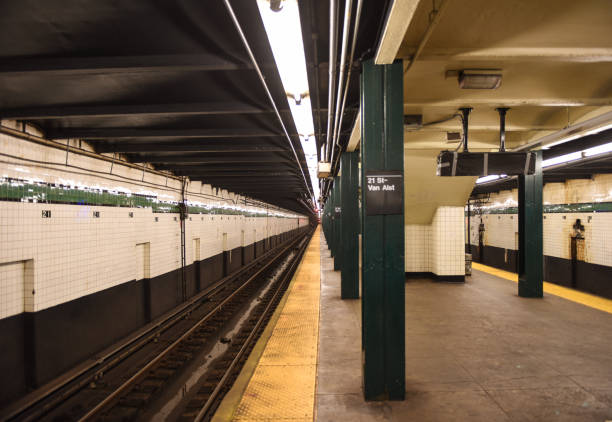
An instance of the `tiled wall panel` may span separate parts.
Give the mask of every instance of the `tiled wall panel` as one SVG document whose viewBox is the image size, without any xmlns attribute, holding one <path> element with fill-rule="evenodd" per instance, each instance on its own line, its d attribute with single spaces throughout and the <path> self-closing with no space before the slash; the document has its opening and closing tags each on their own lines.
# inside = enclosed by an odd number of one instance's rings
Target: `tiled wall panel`
<svg viewBox="0 0 612 422">
<path fill-rule="evenodd" d="M 584 228 L 583 235 L 584 251 L 582 257 L 584 262 L 612 267 L 612 212 L 603 212 L 596 210 L 589 212 L 577 211 L 574 206 L 582 204 L 593 204 L 593 208 L 608 209 L 604 205 L 612 201 L 612 175 L 597 175 L 592 179 L 569 180 L 564 183 L 550 183 L 545 185 L 543 193 L 545 206 L 557 212 L 545 212 L 543 224 L 544 234 L 544 255 L 567 259 L 571 259 L 571 238 L 575 233 L 574 226 L 578 219 Z M 470 224 L 470 243 L 478 246 L 478 226 L 481 220 L 485 223 L 484 245 L 513 250 L 517 250 L 518 217 L 516 213 L 517 202 L 517 191 L 515 190 L 491 194 L 489 201 L 481 210 L 485 214 L 472 216 Z"/>
<path fill-rule="evenodd" d="M 461 276 L 465 274 L 464 221 L 462 207 L 443 206 L 437 209 L 430 225 L 405 225 L 405 272 L 431 272 L 438 276 L 453 275 Z"/>
<path fill-rule="evenodd" d="M 155 212 L 150 208 L 80 205 L 75 204 L 7 201 L 0 196 L 0 319 L 26 311 L 38 311 L 136 279 L 144 273 L 143 248 L 136 245 L 148 244 L 148 276 L 155 277 L 180 268 L 181 262 L 179 217 L 177 213 Z M 79 187 L 95 187 L 118 191 L 146 193 L 162 200 L 176 201 L 180 198 L 178 181 L 115 164 L 110 175 L 111 163 L 72 154 L 68 158 L 68 163 L 82 168 L 65 167 L 66 152 L 6 136 L 0 134 L 0 150 L 15 157 L 0 165 L 0 185 L 8 180 L 53 183 Z M 227 234 L 227 248 L 232 249 L 242 246 L 247 245 L 298 227 L 298 216 L 275 216 L 280 210 L 270 210 L 262 204 L 241 206 L 244 211 L 260 215 L 190 214 L 186 221 L 186 260 L 189 265 L 195 258 L 195 239 L 199 239 L 200 260 L 223 252 L 223 233 Z M 214 192 L 210 187 L 197 182 L 189 185 L 187 200 L 218 207 L 245 201 L 226 191 Z M 62 164 L 40 167 L 19 158 L 26 158 Z M 146 185 L 147 181 L 161 186 Z M 102 176 L 92 171 L 107 173 Z"/>
</svg>

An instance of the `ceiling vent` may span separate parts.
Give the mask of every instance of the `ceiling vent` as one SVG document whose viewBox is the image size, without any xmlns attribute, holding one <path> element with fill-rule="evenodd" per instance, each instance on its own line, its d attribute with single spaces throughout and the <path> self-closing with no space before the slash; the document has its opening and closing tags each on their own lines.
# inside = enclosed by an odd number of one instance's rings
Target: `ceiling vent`
<svg viewBox="0 0 612 422">
<path fill-rule="evenodd" d="M 418 130 L 422 128 L 423 124 L 422 125 L 423 116 L 419 114 L 411 114 L 409 115 L 404 115 L 404 129 L 407 131 L 414 131 Z"/>
</svg>

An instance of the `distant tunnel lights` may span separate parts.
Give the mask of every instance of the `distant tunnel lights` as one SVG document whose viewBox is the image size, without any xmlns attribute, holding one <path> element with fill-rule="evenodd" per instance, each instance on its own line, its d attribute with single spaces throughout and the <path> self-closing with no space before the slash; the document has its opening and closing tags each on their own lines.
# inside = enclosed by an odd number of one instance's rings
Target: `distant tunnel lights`
<svg viewBox="0 0 612 422">
<path fill-rule="evenodd" d="M 300 138 L 316 199 L 319 195 L 319 184 L 317 178 L 317 159 L 316 142 L 307 142 L 314 132 L 311 103 L 309 95 L 309 90 L 299 11 L 297 0 L 256 0 L 271 47 L 276 64 L 286 93 L 287 93 L 289 106 Z"/>
</svg>

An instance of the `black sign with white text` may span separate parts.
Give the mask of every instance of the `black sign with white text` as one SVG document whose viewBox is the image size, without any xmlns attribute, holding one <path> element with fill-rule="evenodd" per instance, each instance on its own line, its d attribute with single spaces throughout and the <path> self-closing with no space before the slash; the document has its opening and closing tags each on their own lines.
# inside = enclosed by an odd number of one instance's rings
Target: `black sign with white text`
<svg viewBox="0 0 612 422">
<path fill-rule="evenodd" d="M 366 215 L 387 215 L 402 214 L 404 189 L 403 188 L 403 175 L 401 171 L 381 170 L 368 170 L 366 173 L 366 193 Z"/>
</svg>

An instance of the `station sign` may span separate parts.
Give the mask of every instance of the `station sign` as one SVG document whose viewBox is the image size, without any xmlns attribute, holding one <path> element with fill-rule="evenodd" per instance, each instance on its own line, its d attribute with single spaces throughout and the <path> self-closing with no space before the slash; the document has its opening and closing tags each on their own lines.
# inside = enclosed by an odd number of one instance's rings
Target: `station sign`
<svg viewBox="0 0 612 422">
<path fill-rule="evenodd" d="M 403 175 L 401 171 L 381 170 L 367 170 L 365 179 L 366 189 L 365 193 L 366 201 L 366 215 L 370 216 L 377 215 L 394 215 L 403 213 L 403 200 L 404 192 Z"/>
</svg>

